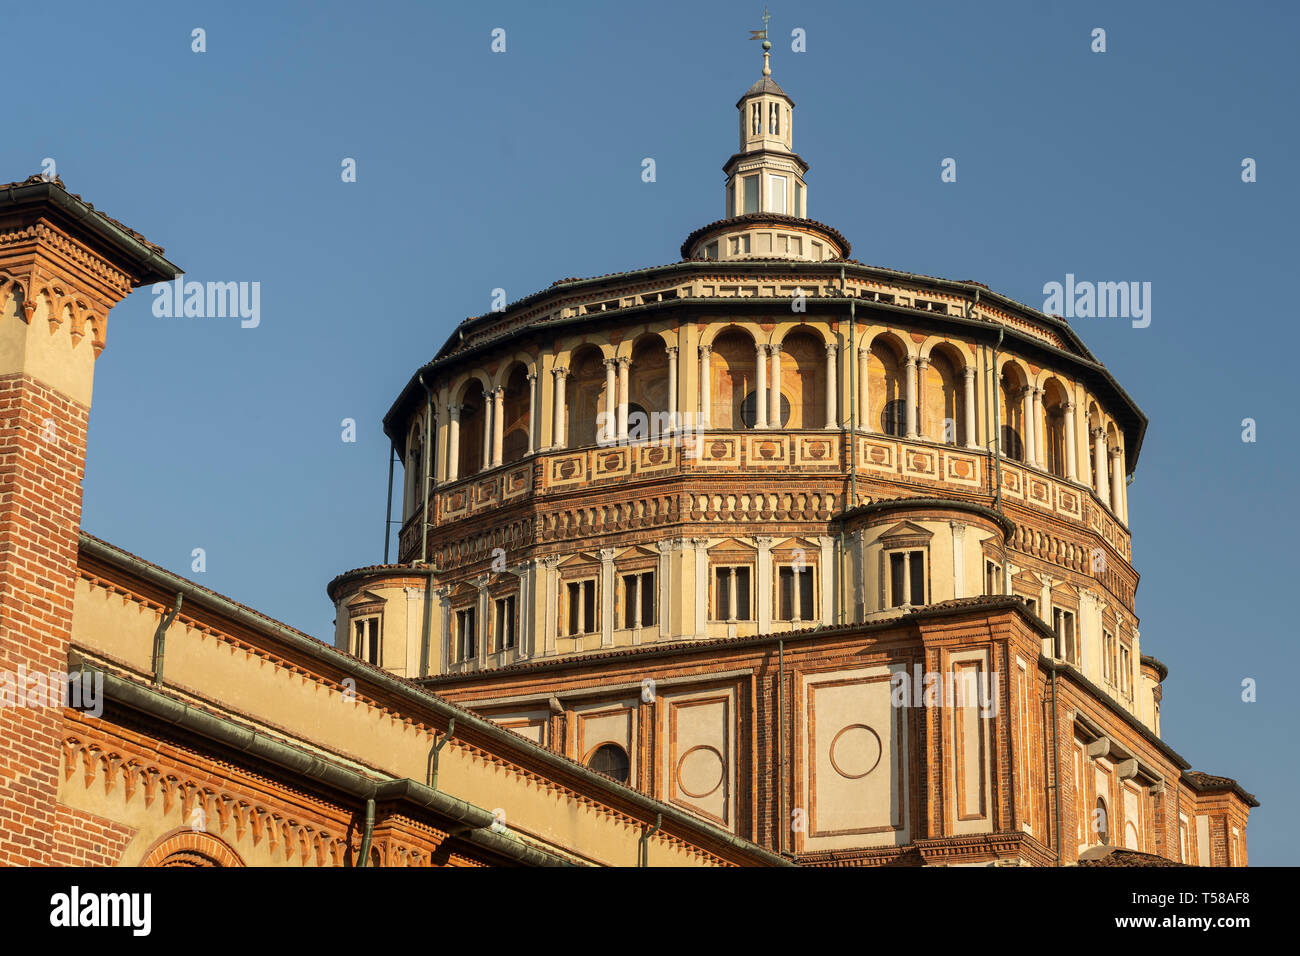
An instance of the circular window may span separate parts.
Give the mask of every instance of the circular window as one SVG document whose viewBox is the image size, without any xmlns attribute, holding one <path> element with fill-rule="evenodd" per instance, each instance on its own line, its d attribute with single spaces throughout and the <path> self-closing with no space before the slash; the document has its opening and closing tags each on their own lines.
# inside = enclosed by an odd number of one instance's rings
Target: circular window
<svg viewBox="0 0 1300 956">
<path fill-rule="evenodd" d="M 741 416 L 744 427 L 749 428 L 754 428 L 757 420 L 756 411 L 756 391 L 748 393 L 741 405 Z M 785 427 L 790 420 L 791 405 L 783 393 L 780 397 L 780 423 L 775 427 Z M 774 423 L 769 422 L 769 427 Z"/>
<path fill-rule="evenodd" d="M 904 437 L 906 430 L 906 400 L 895 400 L 886 403 L 881 414 L 881 430 L 883 434 L 898 437 Z"/>
<path fill-rule="evenodd" d="M 630 762 L 627 752 L 621 747 L 615 744 L 603 744 L 595 749 L 589 756 L 587 760 L 587 766 L 592 770 L 612 778 L 621 783 L 628 783 L 630 768 Z"/>
</svg>

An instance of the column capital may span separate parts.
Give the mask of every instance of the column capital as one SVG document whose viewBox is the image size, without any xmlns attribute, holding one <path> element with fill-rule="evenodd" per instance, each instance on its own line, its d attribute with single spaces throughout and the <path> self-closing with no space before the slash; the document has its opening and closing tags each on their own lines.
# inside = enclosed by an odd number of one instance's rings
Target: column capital
<svg viewBox="0 0 1300 956">
<path fill-rule="evenodd" d="M 563 366 L 558 365 L 552 369 L 552 374 L 558 378 L 562 378 L 567 375 L 568 369 Z"/>
<path fill-rule="evenodd" d="M 963 371 L 964 378 L 968 380 L 974 380 L 976 373 L 976 369 L 970 365 L 966 365 Z"/>
<path fill-rule="evenodd" d="M 1067 413 L 1072 413 L 1076 408 L 1076 404 L 1073 400 L 1067 399 L 1062 404 L 1063 411 Z"/>
<path fill-rule="evenodd" d="M 781 344 L 777 343 L 768 346 L 769 352 L 774 355 L 781 353 L 782 349 Z"/>
<path fill-rule="evenodd" d="M 1104 438 L 1105 432 L 1104 428 L 1101 426 L 1093 426 L 1089 431 L 1090 436 L 1095 440 Z"/>
<path fill-rule="evenodd" d="M 624 369 L 628 368 L 630 365 L 630 357 L 624 356 L 616 358 L 616 362 L 619 368 Z"/>
<path fill-rule="evenodd" d="M 830 357 L 837 353 L 839 347 L 837 343 L 827 343 L 824 347 L 828 357 Z"/>
<path fill-rule="evenodd" d="M 967 523 L 955 520 L 950 520 L 949 523 L 951 529 L 958 534 L 963 534 L 967 527 Z"/>
<path fill-rule="evenodd" d="M 665 348 L 666 353 L 670 356 L 676 356 L 679 350 L 677 345 L 673 345 L 667 346 Z"/>
<path fill-rule="evenodd" d="M 700 357 L 704 358 L 709 356 L 711 352 L 711 346 L 707 345 L 702 345 L 698 346 Z"/>
<path fill-rule="evenodd" d="M 754 539 L 756 546 L 761 549 L 766 548 L 770 548 L 774 537 L 768 536 L 756 536 Z"/>
<path fill-rule="evenodd" d="M 458 421 L 462 410 L 463 406 L 458 404 L 451 404 L 447 406 L 448 415 L 452 419 Z"/>
<path fill-rule="evenodd" d="M 611 357 L 603 360 L 603 365 L 608 369 L 616 368 L 619 361 L 617 358 Z"/>
<path fill-rule="evenodd" d="M 923 368 L 927 367 L 930 363 L 930 358 L 927 354 L 927 356 L 921 356 L 917 358 L 916 363 L 919 368 Z"/>
<path fill-rule="evenodd" d="M 526 376 L 527 381 L 531 384 L 535 383 L 538 377 L 536 371 L 529 371 Z"/>
<path fill-rule="evenodd" d="M 756 343 L 756 352 L 760 355 L 764 355 L 768 347 L 765 343 Z"/>
<path fill-rule="evenodd" d="M 1034 390 L 1032 385 L 1028 385 L 1023 386 L 1018 390 L 1018 394 L 1023 397 L 1028 397 L 1032 396 Z"/>
<path fill-rule="evenodd" d="M 909 353 L 908 353 L 905 358 L 904 364 L 907 366 L 912 367 L 916 366 L 918 361 L 916 357 Z"/>
<path fill-rule="evenodd" d="M 602 562 L 612 562 L 616 552 L 614 548 L 605 548 L 597 550 Z"/>
<path fill-rule="evenodd" d="M 1118 459 L 1122 458 L 1123 454 L 1123 449 L 1117 445 L 1109 450 L 1112 458 Z"/>
</svg>

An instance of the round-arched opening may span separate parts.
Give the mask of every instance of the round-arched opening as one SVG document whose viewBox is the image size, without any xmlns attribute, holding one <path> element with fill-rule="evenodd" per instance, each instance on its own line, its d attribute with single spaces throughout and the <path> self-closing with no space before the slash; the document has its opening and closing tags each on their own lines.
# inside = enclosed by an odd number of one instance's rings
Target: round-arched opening
<svg viewBox="0 0 1300 956">
<path fill-rule="evenodd" d="M 607 743 L 599 746 L 589 755 L 586 763 L 589 769 L 609 777 L 621 783 L 627 783 L 630 775 L 630 761 L 627 751 L 617 744 Z"/>
</svg>

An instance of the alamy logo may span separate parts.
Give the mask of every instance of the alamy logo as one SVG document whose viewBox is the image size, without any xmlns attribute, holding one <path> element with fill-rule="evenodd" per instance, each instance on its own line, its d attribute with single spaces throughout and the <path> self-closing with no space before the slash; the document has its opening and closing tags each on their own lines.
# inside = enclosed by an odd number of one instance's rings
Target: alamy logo
<svg viewBox="0 0 1300 956">
<path fill-rule="evenodd" d="M 28 672 L 24 664 L 20 664 L 16 672 L 0 671 L 0 707 L 20 709 L 27 708 L 72 708 L 80 710 L 95 718 L 101 717 L 103 710 L 103 675 L 99 673 Z"/>
<path fill-rule="evenodd" d="M 260 282 L 208 282 L 188 281 L 178 278 L 170 283 L 157 283 L 151 288 L 154 295 L 153 314 L 161 318 L 186 317 L 209 318 L 240 317 L 242 328 L 256 328 L 260 323 Z"/>
<path fill-rule="evenodd" d="M 1067 273 L 1064 283 L 1052 281 L 1043 285 L 1044 304 L 1041 311 L 1067 318 L 1131 318 L 1133 328 L 1145 328 L 1151 324 L 1151 282 L 1106 282 L 1076 281 L 1074 274 Z"/>
<path fill-rule="evenodd" d="M 151 893 L 81 893 L 78 886 L 73 885 L 68 893 L 56 893 L 51 898 L 50 925 L 56 927 L 130 927 L 134 936 L 149 936 L 151 929 Z"/>
<path fill-rule="evenodd" d="M 896 671 L 890 678 L 892 704 L 896 707 L 954 708 L 977 707 L 984 718 L 996 717 L 998 711 L 999 677 L 997 673 L 981 669 L 978 675 L 968 669 L 959 675 L 951 670 L 944 673 L 924 672 L 920 664 L 916 664 L 910 674 L 905 670 Z"/>
</svg>

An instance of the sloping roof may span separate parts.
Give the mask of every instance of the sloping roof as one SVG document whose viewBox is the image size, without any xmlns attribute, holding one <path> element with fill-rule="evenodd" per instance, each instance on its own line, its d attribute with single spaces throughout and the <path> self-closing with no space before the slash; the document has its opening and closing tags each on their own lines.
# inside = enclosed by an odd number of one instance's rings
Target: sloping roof
<svg viewBox="0 0 1300 956">
<path fill-rule="evenodd" d="M 765 94 L 777 95 L 787 100 L 792 108 L 795 104 L 793 100 L 770 76 L 763 76 L 749 88 L 746 92 L 737 102 L 737 108 L 748 97 Z"/>
<path fill-rule="evenodd" d="M 1078 866 L 1085 867 L 1186 867 L 1191 865 L 1167 859 L 1158 855 L 1110 846 L 1093 847 L 1080 855 Z"/>
<path fill-rule="evenodd" d="M 1199 792 L 1229 791 L 1241 798 L 1251 807 L 1256 807 L 1260 805 L 1258 799 L 1252 794 L 1244 790 L 1235 779 L 1223 776 L 1214 775 L 1199 771 L 1185 771 L 1182 778 L 1187 780 L 1192 787 Z"/>
</svg>

